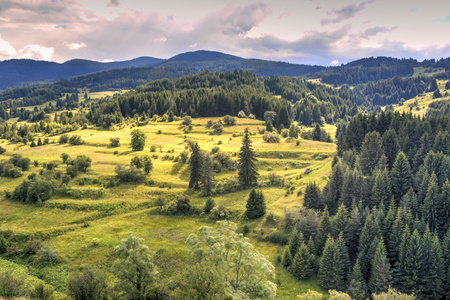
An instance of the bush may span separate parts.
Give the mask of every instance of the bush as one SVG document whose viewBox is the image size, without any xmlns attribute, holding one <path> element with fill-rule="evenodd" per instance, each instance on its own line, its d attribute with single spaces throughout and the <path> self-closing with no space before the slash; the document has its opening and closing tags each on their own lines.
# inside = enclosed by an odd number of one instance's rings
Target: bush
<svg viewBox="0 0 450 300">
<path fill-rule="evenodd" d="M 249 232 L 250 234 L 250 227 L 248 225 L 244 225 L 243 228 L 243 235 L 246 236 Z"/>
<path fill-rule="evenodd" d="M 240 111 L 239 111 L 237 116 L 240 118 L 245 118 L 246 116 L 245 112 L 242 110 Z"/>
<path fill-rule="evenodd" d="M 69 136 L 65 134 L 61 136 L 60 135 L 59 141 L 58 139 L 59 144 L 64 144 L 68 143 L 69 139 Z"/>
<path fill-rule="evenodd" d="M 54 264 L 58 262 L 60 258 L 58 253 L 57 253 L 55 249 L 47 245 L 42 247 L 41 247 L 37 253 L 36 262 L 40 264 L 49 265 Z"/>
<path fill-rule="evenodd" d="M 281 231 L 277 231 L 273 232 L 267 236 L 266 240 L 273 243 L 278 244 L 282 246 L 287 245 L 289 240 L 289 236 L 283 232 Z"/>
<path fill-rule="evenodd" d="M 116 175 L 117 173 L 117 178 L 122 182 L 135 183 L 139 183 L 143 181 L 145 177 L 142 172 L 142 171 L 133 166 L 128 167 L 124 167 L 120 165 L 117 165 L 115 169 Z"/>
<path fill-rule="evenodd" d="M 183 119 L 182 123 L 181 124 L 181 125 L 188 126 L 192 125 L 192 117 L 188 116 L 185 116 Z"/>
<path fill-rule="evenodd" d="M 69 144 L 72 145 L 81 145 L 85 142 L 81 139 L 81 136 L 77 135 L 72 135 L 69 139 Z"/>
<path fill-rule="evenodd" d="M 110 138 L 110 147 L 119 147 L 120 145 L 120 138 L 116 137 L 112 137 L 114 138 Z"/>
<path fill-rule="evenodd" d="M 224 124 L 227 126 L 231 126 L 236 125 L 236 119 L 233 117 L 229 115 L 226 115 L 223 119 Z"/>
<path fill-rule="evenodd" d="M 34 239 L 30 239 L 24 246 L 23 250 L 23 254 L 28 255 L 32 255 L 37 254 L 40 249 L 42 245 L 42 241 L 40 240 Z"/>
<path fill-rule="evenodd" d="M 281 135 L 283 138 L 287 138 L 289 134 L 289 130 L 287 129 L 282 129 L 281 131 Z"/>
<path fill-rule="evenodd" d="M 95 299 L 108 299 L 108 287 L 106 279 L 106 275 L 102 272 L 96 269 L 89 267 L 82 267 L 80 272 L 74 273 L 69 276 L 67 283 L 67 287 L 69 294 L 72 298 L 76 300 Z"/>
<path fill-rule="evenodd" d="M 0 147 L 0 155 L 6 152 L 6 148 L 5 150 L 1 145 Z"/>
<path fill-rule="evenodd" d="M 226 208 L 220 205 L 219 206 L 215 206 L 210 212 L 209 218 L 212 220 L 222 220 L 227 218 L 228 212 Z"/>
<path fill-rule="evenodd" d="M 29 287 L 29 283 L 25 274 L 18 274 L 10 270 L 4 270 L 0 272 L 0 296 L 4 297 L 8 299 L 16 297 L 20 297 L 25 296 L 28 292 Z"/>
<path fill-rule="evenodd" d="M 204 208 L 204 212 L 207 214 L 210 213 L 211 210 L 216 206 L 215 202 L 212 198 L 208 198 L 206 201 Z"/>
<path fill-rule="evenodd" d="M 263 136 L 263 140 L 268 143 L 279 143 L 280 141 L 280 136 L 275 132 L 271 132 L 265 131 Z"/>
<path fill-rule="evenodd" d="M 167 213 L 170 215 L 188 215 L 191 209 L 190 200 L 189 196 L 184 195 L 180 195 L 177 199 L 169 203 L 168 207 L 167 208 Z"/>
<path fill-rule="evenodd" d="M 33 299 L 48 300 L 53 299 L 54 288 L 52 286 L 45 284 L 42 282 L 38 282 L 31 291 L 30 294 L 31 298 Z"/>
</svg>

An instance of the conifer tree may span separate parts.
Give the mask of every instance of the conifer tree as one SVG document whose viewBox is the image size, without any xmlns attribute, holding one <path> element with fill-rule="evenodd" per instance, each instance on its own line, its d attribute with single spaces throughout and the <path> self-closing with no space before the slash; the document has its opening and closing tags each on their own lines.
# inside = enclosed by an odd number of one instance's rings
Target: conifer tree
<svg viewBox="0 0 450 300">
<path fill-rule="evenodd" d="M 437 90 L 438 88 L 437 80 L 435 79 L 434 78 L 431 82 L 429 90 L 431 92 Z"/>
<path fill-rule="evenodd" d="M 240 149 L 238 162 L 239 176 L 239 180 L 242 187 L 246 188 L 255 185 L 257 180 L 258 175 L 256 164 L 257 159 L 255 158 L 255 154 L 252 148 L 251 141 L 249 135 L 248 129 L 246 129 L 242 145 Z"/>
<path fill-rule="evenodd" d="M 272 132 L 274 130 L 273 125 L 270 119 L 267 119 L 265 123 L 266 127 L 265 131 Z"/>
<path fill-rule="evenodd" d="M 372 264 L 372 272 L 369 284 L 372 293 L 377 293 L 386 292 L 391 284 L 392 277 L 390 264 L 388 260 L 384 243 L 383 239 L 381 238 L 376 249 L 375 255 Z"/>
<path fill-rule="evenodd" d="M 398 138 L 396 133 L 394 129 L 391 128 L 384 133 L 382 137 L 382 146 L 385 154 L 387 158 L 387 162 L 389 167 L 389 169 L 391 169 L 394 163 L 398 153 L 400 149 Z"/>
<path fill-rule="evenodd" d="M 406 156 L 403 152 L 399 152 L 393 166 L 390 177 L 393 189 L 394 198 L 398 204 L 402 196 L 408 191 L 412 184 L 411 179 L 411 169 L 408 160 Z"/>
<path fill-rule="evenodd" d="M 203 193 L 205 196 L 209 196 L 213 194 L 214 193 L 215 183 L 215 177 L 213 168 L 213 164 L 212 160 L 208 154 L 203 157 L 203 163 L 202 184 L 202 189 Z"/>
<path fill-rule="evenodd" d="M 329 289 L 338 289 L 343 279 L 340 277 L 340 272 L 338 271 L 342 269 L 342 264 L 337 253 L 334 239 L 329 235 L 325 244 L 322 256 L 321 257 L 319 263 L 318 278 L 320 283 L 324 288 Z"/>
<path fill-rule="evenodd" d="M 288 269 L 289 268 L 291 267 L 292 263 L 292 257 L 291 252 L 288 246 L 286 246 L 283 251 L 282 256 L 282 262 L 281 262 L 284 267 Z"/>
<path fill-rule="evenodd" d="M 438 212 L 442 210 L 441 199 L 439 193 L 439 188 L 438 186 L 436 174 L 433 172 L 430 178 L 426 195 L 423 206 L 423 216 L 427 223 L 431 231 L 433 232 L 439 228 L 438 220 Z"/>
<path fill-rule="evenodd" d="M 350 209 L 354 199 L 355 189 L 356 191 L 355 182 L 355 176 L 354 171 L 348 169 L 344 172 L 342 185 L 340 198 L 339 202 L 343 204 L 348 208 L 346 209 Z"/>
<path fill-rule="evenodd" d="M 413 234 L 409 238 L 407 233 L 404 234 L 400 251 L 400 264 L 404 278 L 404 286 L 403 288 L 406 293 L 413 293 L 417 295 L 422 293 L 423 286 L 421 285 L 424 267 L 424 257 L 422 240 L 417 230 L 414 230 Z"/>
<path fill-rule="evenodd" d="M 350 277 L 350 281 L 348 289 L 348 293 L 352 298 L 353 299 L 358 300 L 362 300 L 367 298 L 367 295 L 368 289 L 361 272 L 360 264 L 360 260 L 357 260 L 353 268 L 353 270 Z"/>
<path fill-rule="evenodd" d="M 341 197 L 342 186 L 344 174 L 343 169 L 341 162 L 339 162 L 333 167 L 331 178 L 329 182 L 329 189 L 328 189 L 326 205 L 327 205 L 331 215 L 334 215 L 337 211 L 339 205 L 339 201 Z"/>
<path fill-rule="evenodd" d="M 315 243 L 317 252 L 319 256 L 323 251 L 328 235 L 331 231 L 331 223 L 329 214 L 328 209 L 329 208 L 325 207 L 320 220 L 317 232 L 316 237 Z"/>
<path fill-rule="evenodd" d="M 197 190 L 201 189 L 199 184 L 201 180 L 202 176 L 202 159 L 199 146 L 198 147 L 198 143 L 195 143 L 193 147 L 190 159 L 190 175 L 189 188 L 194 188 L 192 189 Z"/>
<path fill-rule="evenodd" d="M 382 142 L 379 133 L 375 131 L 366 134 L 363 142 L 361 147 L 360 158 L 361 171 L 362 171 L 364 175 L 370 175 L 375 168 L 378 163 L 380 158 L 383 153 Z"/>
<path fill-rule="evenodd" d="M 341 204 L 336 215 L 333 217 L 332 224 L 332 235 L 334 238 L 338 238 L 341 233 L 347 243 L 350 239 L 350 237 L 349 216 L 347 210 L 344 204 Z"/>
<path fill-rule="evenodd" d="M 372 190 L 372 194 L 371 198 L 372 202 L 372 206 L 376 206 L 379 207 L 382 203 L 386 207 L 388 206 L 392 195 L 390 179 L 387 170 L 383 170 L 376 173 L 375 177 L 375 181 Z"/>
<path fill-rule="evenodd" d="M 422 284 L 424 288 L 422 295 L 418 295 L 422 299 L 441 299 L 444 293 L 443 287 L 444 273 L 443 267 L 444 267 L 442 256 L 442 250 L 437 235 L 432 235 L 432 233 L 427 229 L 423 237 L 424 257 L 424 271 L 422 274 Z"/>
<path fill-rule="evenodd" d="M 450 183 L 448 178 L 443 185 L 442 184 L 440 199 L 442 207 L 438 214 L 438 221 L 441 226 L 440 235 L 441 236 L 443 236 L 447 231 L 449 227 L 450 213 Z"/>
<path fill-rule="evenodd" d="M 378 216 L 375 210 L 366 218 L 366 220 L 360 236 L 358 248 L 358 257 L 361 263 L 361 271 L 364 278 L 368 280 L 370 276 L 371 272 L 370 273 L 372 259 L 379 241 L 382 235 L 382 230 L 381 232 Z M 372 244 L 374 240 L 379 240 L 373 246 Z"/>
<path fill-rule="evenodd" d="M 342 232 L 336 240 L 335 238 L 336 251 L 341 265 L 342 265 L 341 269 L 336 271 L 339 273 L 339 277 L 343 279 L 342 280 L 338 288 L 341 290 L 344 290 L 346 285 L 349 272 L 350 272 L 351 264 L 349 256 L 348 247 L 347 249 L 346 243 L 343 237 Z"/>
<path fill-rule="evenodd" d="M 296 227 L 293 231 L 291 234 L 288 244 L 289 248 L 291 252 L 291 256 L 294 258 L 298 250 L 302 243 L 304 243 L 304 238 L 302 232 L 298 232 Z"/>
<path fill-rule="evenodd" d="M 297 253 L 295 255 L 292 265 L 291 272 L 294 276 L 300 280 L 302 280 L 306 279 L 312 275 L 313 271 L 311 253 L 310 254 L 308 247 L 304 244 L 306 243 L 302 243 L 298 249 Z"/>
<path fill-rule="evenodd" d="M 249 219 L 253 219 L 261 217 L 265 214 L 266 210 L 265 202 L 264 197 L 262 191 L 255 191 L 255 189 L 251 189 L 253 190 L 250 192 L 246 207 L 246 215 Z"/>
<path fill-rule="evenodd" d="M 337 139 L 337 156 L 342 157 L 345 150 L 345 144 L 344 137 L 342 132 L 340 132 Z"/>
<path fill-rule="evenodd" d="M 320 190 L 315 181 L 312 183 L 308 183 L 305 189 L 304 197 L 303 206 L 310 209 L 314 209 L 318 210 L 320 207 Z"/>
</svg>

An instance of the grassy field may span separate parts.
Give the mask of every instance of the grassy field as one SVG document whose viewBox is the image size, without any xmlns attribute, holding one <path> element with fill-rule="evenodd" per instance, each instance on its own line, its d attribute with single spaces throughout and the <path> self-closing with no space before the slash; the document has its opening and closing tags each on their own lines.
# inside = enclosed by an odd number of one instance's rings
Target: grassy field
<svg viewBox="0 0 450 300">
<path fill-rule="evenodd" d="M 205 217 L 170 217 L 157 214 L 153 202 L 160 195 L 170 200 L 187 191 L 189 175 L 188 165 L 170 160 L 187 149 L 188 139 L 197 141 L 201 149 L 209 153 L 214 146 L 234 156 L 239 152 L 245 127 L 250 129 L 254 149 L 257 153 L 260 181 L 267 182 L 269 173 L 275 173 L 285 180 L 285 187 L 263 187 L 268 212 L 273 212 L 276 219 L 280 219 L 285 209 L 302 205 L 302 193 L 307 183 L 315 181 L 322 187 L 326 182 L 331 170 L 331 162 L 336 150 L 335 144 L 299 139 L 299 145 L 292 139 L 283 138 L 280 143 L 272 144 L 265 143 L 257 130 L 265 125 L 257 120 L 237 118 L 236 126 L 225 127 L 223 135 L 210 135 L 211 130 L 204 127 L 209 119 L 217 122 L 218 118 L 193 119 L 192 131 L 185 133 L 179 120 L 171 123 L 152 123 L 138 128 L 144 131 L 147 137 L 144 151 L 133 152 L 130 145 L 130 132 L 136 128 L 131 123 L 118 126 L 112 130 L 99 130 L 90 128 L 69 133 L 80 135 L 85 143 L 79 146 L 61 145 L 56 142 L 60 136 L 50 136 L 50 144 L 33 148 L 28 145 L 11 144 L 1 139 L 0 144 L 7 150 L 0 158 L 5 160 L 18 153 L 40 163 L 38 167 L 33 166 L 18 179 L 0 178 L 0 191 L 11 191 L 31 173 L 39 173 L 43 163 L 58 161 L 58 169 L 65 171 L 66 166 L 61 162 L 61 153 L 67 153 L 73 158 L 79 155 L 88 155 L 92 160 L 92 165 L 88 172 L 75 178 L 68 186 L 74 191 L 94 193 L 100 197 L 72 197 L 56 195 L 41 206 L 17 203 L 0 197 L 0 231 L 11 231 L 22 242 L 34 237 L 40 238 L 59 253 L 62 259 L 61 263 L 41 269 L 34 267 L 32 262 L 4 257 L 0 262 L 0 269 L 10 268 L 8 263 L 14 263 L 17 268 L 28 268 L 30 276 L 37 276 L 64 294 L 67 275 L 83 264 L 93 264 L 108 271 L 113 260 L 112 250 L 129 231 L 145 239 L 147 245 L 153 250 L 165 249 L 174 260 L 182 260 L 186 257 L 185 241 L 189 234 L 195 232 L 199 226 L 214 223 Z M 257 234 L 262 228 L 266 234 L 276 227 L 266 227 L 262 219 L 250 221 L 244 220 L 243 215 L 250 190 L 241 190 L 227 194 L 218 194 L 213 197 L 216 203 L 225 207 L 232 212 L 231 220 L 238 223 L 240 228 L 247 223 L 251 229 L 250 237 L 260 251 L 269 257 L 275 265 L 276 254 L 283 249 L 273 244 L 257 241 Z M 153 170 L 147 179 L 153 180 L 153 184 L 123 184 L 108 189 L 105 184 L 115 174 L 114 170 L 117 164 L 129 164 L 132 157 L 145 154 L 153 157 Z M 324 292 L 314 280 L 299 282 L 277 264 L 278 299 L 295 299 L 297 295 L 311 289 Z M 202 208 L 207 198 L 196 193 L 188 192 L 192 205 Z M 217 181 L 237 176 L 237 171 L 224 171 L 215 175 Z M 119 137 L 121 147 L 111 148 L 108 143 L 111 137 Z M 336 128 L 328 125 L 325 129 L 330 133 L 335 132 Z M 152 145 L 156 148 L 156 152 L 149 152 Z"/>
</svg>

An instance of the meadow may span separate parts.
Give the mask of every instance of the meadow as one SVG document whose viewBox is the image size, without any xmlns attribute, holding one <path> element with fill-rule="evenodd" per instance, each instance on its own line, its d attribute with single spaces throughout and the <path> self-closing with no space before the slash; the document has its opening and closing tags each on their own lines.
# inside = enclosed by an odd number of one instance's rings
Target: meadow
<svg viewBox="0 0 450 300">
<path fill-rule="evenodd" d="M 265 143 L 258 130 L 266 127 L 262 121 L 245 118 L 236 118 L 236 125 L 224 127 L 222 135 L 215 135 L 205 125 L 209 120 L 217 121 L 221 118 L 193 118 L 192 130 L 186 132 L 179 119 L 172 122 L 151 122 L 144 126 L 135 127 L 135 121 L 129 120 L 108 130 L 90 127 L 71 132 L 67 135 L 80 135 L 84 141 L 83 145 L 58 144 L 59 135 L 49 136 L 50 144 L 37 147 L 11 143 L 0 139 L 0 145 L 7 150 L 0 157 L 0 161 L 17 154 L 30 158 L 31 162 L 38 161 L 22 177 L 14 179 L 0 178 L 0 189 L 3 193 L 0 202 L 0 231 L 11 233 L 21 245 L 30 239 L 40 239 L 59 253 L 61 260 L 57 265 L 37 266 L 31 261 L 17 256 L 0 258 L 0 269 L 10 269 L 25 270 L 33 280 L 41 279 L 55 288 L 60 298 L 65 297 L 67 276 L 84 264 L 94 265 L 108 272 L 114 259 L 113 249 L 130 231 L 144 239 L 149 248 L 179 266 L 186 259 L 185 242 L 187 237 L 201 226 L 215 223 L 203 214 L 192 216 L 166 216 L 159 213 L 159 208 L 154 205 L 155 200 L 162 196 L 167 202 L 181 194 L 187 194 L 193 206 L 201 210 L 208 198 L 188 189 L 189 165 L 176 159 L 183 151 L 188 151 L 188 143 L 192 141 L 198 142 L 200 149 L 210 153 L 214 147 L 219 147 L 221 152 L 229 153 L 236 161 L 245 128 L 249 129 L 253 147 L 257 155 L 259 176 L 267 207 L 267 214 L 273 213 L 275 221 L 281 220 L 285 209 L 302 206 L 304 188 L 308 182 L 316 182 L 321 188 L 327 182 L 336 148 L 335 144 L 301 139 L 282 138 L 280 143 Z M 251 227 L 249 236 L 259 251 L 266 255 L 276 267 L 277 297 L 281 299 L 295 299 L 297 295 L 312 290 L 325 292 L 313 279 L 301 283 L 275 262 L 281 247 L 264 241 L 260 238 L 277 229 L 276 223 L 266 223 L 264 218 L 249 221 L 244 216 L 246 203 L 250 190 L 239 190 L 225 194 L 217 194 L 212 197 L 217 204 L 225 207 L 229 212 L 229 220 L 237 223 L 241 231 L 244 225 Z M 31 173 L 39 173 L 44 163 L 57 162 L 60 170 L 65 171 L 66 166 L 60 159 L 64 152 L 74 158 L 78 155 L 85 155 L 91 158 L 92 164 L 87 173 L 78 175 L 69 183 L 70 195 L 56 194 L 42 205 L 18 203 L 5 199 L 4 194 L 12 191 Z M 133 157 L 142 155 L 152 156 L 153 170 L 142 184 L 121 184 L 109 188 L 107 182 L 116 175 L 115 166 L 129 164 Z M 137 128 L 144 131 L 147 137 L 144 151 L 132 151 L 130 143 L 130 133 Z M 216 182 L 237 177 L 237 171 L 224 170 L 216 174 Z M 269 186 L 269 177 L 275 175 L 283 181 L 283 185 Z M 112 136 L 120 139 L 120 147 L 109 147 Z M 327 125 L 324 129 L 334 137 L 335 126 Z M 169 277 L 177 273 L 175 266 L 162 276 Z"/>
</svg>

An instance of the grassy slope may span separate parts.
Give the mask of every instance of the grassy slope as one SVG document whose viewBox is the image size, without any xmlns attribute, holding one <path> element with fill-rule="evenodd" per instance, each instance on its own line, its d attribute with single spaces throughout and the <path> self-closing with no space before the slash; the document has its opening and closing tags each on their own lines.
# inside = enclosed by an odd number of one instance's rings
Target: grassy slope
<svg viewBox="0 0 450 300">
<path fill-rule="evenodd" d="M 147 138 L 145 150 L 141 152 L 132 152 L 130 145 L 130 132 L 136 128 L 126 125 L 113 131 L 102 131 L 88 129 L 70 133 L 81 135 L 85 142 L 82 146 L 60 145 L 56 143 L 34 148 L 24 145 L 10 144 L 0 139 L 0 143 L 7 151 L 0 159 L 6 159 L 16 152 L 39 162 L 39 167 L 32 166 L 21 178 L 15 179 L 0 178 L 0 190 L 13 190 L 29 173 L 38 172 L 43 162 L 60 161 L 61 152 L 74 156 L 84 154 L 92 158 L 92 166 L 88 174 L 78 176 L 105 180 L 114 175 L 115 164 L 128 164 L 133 156 L 158 154 L 158 158 L 153 160 L 154 170 L 150 176 L 155 182 L 153 186 L 139 185 L 122 185 L 109 189 L 96 185 L 79 185 L 71 183 L 73 189 L 89 189 L 102 190 L 104 195 L 99 199 L 78 199 L 55 196 L 41 207 L 16 203 L 4 199 L 0 200 L 0 230 L 11 230 L 25 239 L 29 236 L 38 234 L 47 238 L 46 242 L 57 250 L 65 261 L 61 265 L 40 272 L 40 277 L 63 293 L 67 274 L 76 269 L 81 264 L 94 264 L 108 271 L 113 259 L 112 252 L 115 245 L 131 231 L 145 239 L 148 246 L 155 251 L 162 248 L 169 249 L 174 257 L 185 258 L 184 243 L 188 235 L 204 224 L 214 224 L 206 218 L 170 217 L 152 214 L 151 204 L 159 194 L 171 198 L 186 191 L 188 184 L 188 174 L 187 165 L 161 159 L 166 155 L 177 155 L 186 149 L 185 137 L 195 139 L 203 150 L 209 151 L 215 146 L 232 154 L 238 152 L 241 145 L 243 131 L 247 126 L 253 134 L 265 125 L 260 121 L 247 119 L 237 119 L 237 126 L 226 127 L 223 135 L 211 135 L 204 125 L 210 118 L 194 119 L 193 130 L 186 135 L 180 128 L 180 121 L 169 123 L 153 123 L 139 128 L 145 131 Z M 297 196 L 297 191 L 302 191 L 308 182 L 316 181 L 320 186 L 324 185 L 330 172 L 332 156 L 335 152 L 335 144 L 303 140 L 296 146 L 295 140 L 284 139 L 278 144 L 263 143 L 261 135 L 252 135 L 253 146 L 259 157 L 259 171 L 261 180 L 266 181 L 268 173 L 275 172 L 296 188 L 291 194 L 286 194 L 286 188 L 274 187 L 265 187 L 264 191 L 268 212 L 272 211 L 278 219 L 286 207 L 301 206 L 303 196 Z M 249 190 L 214 196 L 216 202 L 235 212 L 235 221 L 241 225 L 248 224 L 252 229 L 251 237 L 258 248 L 274 262 L 278 249 L 275 245 L 256 241 L 257 232 L 262 228 L 266 233 L 276 229 L 262 226 L 262 220 L 242 221 L 240 215 L 244 212 Z M 296 295 L 311 289 L 322 291 L 315 281 L 299 282 L 277 265 L 277 277 L 281 283 L 278 294 L 280 299 L 294 299 Z M 191 204 L 201 207 L 205 204 L 206 198 L 191 194 Z M 118 148 L 108 148 L 110 137 L 119 137 L 122 145 Z M 217 174 L 218 180 L 238 175 L 237 171 Z M 155 153 L 148 152 L 151 145 L 158 145 Z M 322 153 L 326 158 L 314 159 L 316 153 Z M 332 132 L 336 129 L 328 125 L 325 130 Z M 60 136 L 53 136 L 49 141 L 57 141 Z M 309 174 L 303 174 L 307 168 L 314 170 Z M 59 168 L 64 171 L 66 165 L 60 164 Z"/>
</svg>

